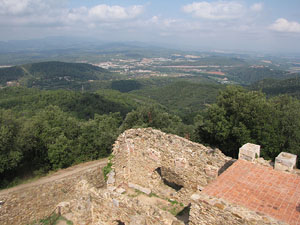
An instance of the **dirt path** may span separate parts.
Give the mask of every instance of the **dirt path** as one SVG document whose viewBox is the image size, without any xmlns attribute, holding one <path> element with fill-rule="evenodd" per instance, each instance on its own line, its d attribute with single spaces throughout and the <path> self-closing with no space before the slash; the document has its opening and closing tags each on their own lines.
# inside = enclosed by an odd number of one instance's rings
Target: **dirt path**
<svg viewBox="0 0 300 225">
<path fill-rule="evenodd" d="M 102 166 L 106 165 L 107 161 L 107 159 L 100 159 L 102 160 L 98 160 L 79 164 L 69 168 L 60 170 L 50 175 L 44 177 L 32 182 L 23 184 L 7 189 L 1 190 L 0 192 L 0 196 L 5 195 L 9 193 L 22 190 L 33 187 L 34 186 L 40 185 L 58 180 L 71 176 L 75 174 L 98 166 Z"/>
</svg>

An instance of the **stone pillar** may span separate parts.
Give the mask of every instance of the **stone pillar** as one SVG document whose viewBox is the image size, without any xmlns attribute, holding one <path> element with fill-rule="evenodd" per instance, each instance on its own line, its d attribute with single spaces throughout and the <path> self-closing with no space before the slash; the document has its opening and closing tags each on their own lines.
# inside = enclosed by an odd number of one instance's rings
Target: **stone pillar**
<svg viewBox="0 0 300 225">
<path fill-rule="evenodd" d="M 253 144 L 249 143 L 245 144 L 239 149 L 239 157 L 237 158 L 253 162 L 255 159 L 260 157 L 260 145 Z"/>
<path fill-rule="evenodd" d="M 275 168 L 276 170 L 285 171 L 292 171 L 296 165 L 297 156 L 293 154 L 285 152 L 281 152 L 275 159 Z"/>
</svg>

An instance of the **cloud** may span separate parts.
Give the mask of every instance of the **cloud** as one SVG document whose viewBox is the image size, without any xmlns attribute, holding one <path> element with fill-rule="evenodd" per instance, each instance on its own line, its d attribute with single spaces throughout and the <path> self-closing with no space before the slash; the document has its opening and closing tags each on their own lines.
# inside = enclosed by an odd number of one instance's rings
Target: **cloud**
<svg viewBox="0 0 300 225">
<path fill-rule="evenodd" d="M 5 26 L 11 26 L 9 25 L 18 26 L 56 26 L 60 27 L 69 26 L 67 27 L 73 26 L 78 27 L 80 24 L 85 27 L 94 27 L 98 25 L 107 25 L 107 23 L 114 23 L 131 20 L 136 18 L 144 12 L 144 7 L 140 5 L 133 5 L 128 7 L 124 7 L 117 5 L 110 5 L 102 4 L 91 7 L 87 7 L 67 8 L 67 0 L 59 0 L 61 1 L 53 0 L 0 0 L 0 25 Z"/>
<path fill-rule="evenodd" d="M 0 0 L 0 15 L 15 16 L 21 16 L 33 14 L 39 14 L 37 15 L 48 13 L 61 7 L 66 3 L 66 0 L 59 0 L 61 1 L 53 0 L 4 0 Z"/>
<path fill-rule="evenodd" d="M 263 3 L 257 3 L 253 4 L 250 8 L 251 10 L 255 12 L 259 12 L 263 10 Z"/>
<path fill-rule="evenodd" d="M 282 18 L 280 18 L 278 19 L 268 28 L 274 31 L 281 32 L 298 33 L 300 33 L 300 23 L 292 21 L 287 21 L 289 20 Z"/>
<path fill-rule="evenodd" d="M 231 19 L 239 18 L 240 17 L 244 14 L 245 8 L 243 5 L 237 2 L 232 2 L 234 1 L 228 2 L 222 1 L 209 3 L 209 2 L 204 1 L 202 2 L 196 2 L 184 6 L 183 9 L 184 12 L 189 13 L 196 17 L 206 19 L 216 20 Z"/>
<path fill-rule="evenodd" d="M 24 10 L 28 7 L 29 1 L 29 0 L 20 1 L 18 0 L 0 0 L 0 14 L 18 14 L 24 12 Z"/>
<path fill-rule="evenodd" d="M 91 18 L 101 20 L 121 20 L 132 19 L 136 17 L 142 13 L 143 11 L 143 6 L 140 6 L 136 5 L 126 8 L 117 5 L 113 6 L 111 6 L 103 4 L 104 5 L 98 5 L 94 7 L 89 10 L 88 15 Z"/>
</svg>

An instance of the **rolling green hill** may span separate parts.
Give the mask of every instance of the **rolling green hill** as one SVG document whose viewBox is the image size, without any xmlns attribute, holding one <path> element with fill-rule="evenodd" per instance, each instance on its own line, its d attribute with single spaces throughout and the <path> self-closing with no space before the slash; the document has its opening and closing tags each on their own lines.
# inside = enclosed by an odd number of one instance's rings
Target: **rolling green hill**
<svg viewBox="0 0 300 225">
<path fill-rule="evenodd" d="M 229 79 L 243 85 L 249 85 L 258 81 L 269 78 L 278 79 L 283 79 L 290 78 L 296 75 L 292 74 L 291 75 L 288 71 L 278 70 L 273 69 L 266 67 L 239 67 L 241 68 L 236 68 L 230 69 L 227 71 L 227 75 Z"/>
<path fill-rule="evenodd" d="M 297 98 L 300 99 L 300 77 L 294 77 L 296 78 L 291 78 L 282 80 L 272 79 L 265 79 L 255 83 L 251 85 L 251 89 L 256 90 L 260 90 L 265 93 L 269 96 L 274 96 L 282 94 L 286 94 Z"/>
<path fill-rule="evenodd" d="M 162 87 L 143 89 L 131 92 L 136 95 L 140 95 L 156 101 L 166 107 L 169 111 L 177 114 L 183 118 L 187 123 L 188 118 L 194 118 L 190 115 L 194 115 L 198 112 L 203 109 L 208 105 L 214 103 L 219 91 L 226 86 L 219 84 L 197 83 L 193 83 L 188 81 L 178 81 Z"/>
<path fill-rule="evenodd" d="M 118 76 L 102 68 L 94 66 L 89 64 L 79 63 L 73 63 L 57 62 L 54 61 L 50 62 L 45 62 L 29 64 L 7 68 L 0 68 L 0 85 L 3 86 L 7 85 L 7 82 L 14 82 L 14 85 L 20 85 L 28 87 L 34 87 L 44 89 L 57 89 L 61 88 L 74 89 L 81 89 L 82 85 L 87 86 L 94 81 L 104 80 L 105 81 L 113 79 Z"/>
<path fill-rule="evenodd" d="M 133 97 L 129 98 L 128 96 L 124 97 L 122 93 L 115 91 L 112 94 L 110 90 L 97 93 L 84 93 L 67 90 L 41 90 L 32 88 L 14 87 L 8 87 L 6 88 L 0 89 L 0 109 L 10 109 L 25 116 L 30 117 L 38 111 L 50 105 L 57 106 L 66 112 L 80 119 L 88 119 L 93 118 L 95 113 L 101 115 L 116 112 L 120 112 L 121 116 L 125 117 L 126 114 L 146 102 L 141 99 L 134 102 Z"/>
</svg>

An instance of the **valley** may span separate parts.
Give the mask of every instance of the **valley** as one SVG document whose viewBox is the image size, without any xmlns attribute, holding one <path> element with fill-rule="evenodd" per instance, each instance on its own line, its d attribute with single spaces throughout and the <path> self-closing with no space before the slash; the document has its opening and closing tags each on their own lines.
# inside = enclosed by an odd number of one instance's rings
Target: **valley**
<svg viewBox="0 0 300 225">
<path fill-rule="evenodd" d="M 22 64 L 0 68 L 0 189 L 0 196 L 9 195 L 13 200 L 9 199 L 9 204 L 5 203 L 3 221 L 9 225 L 11 216 L 17 224 L 25 218 L 9 213 L 9 209 L 21 203 L 33 191 L 43 196 L 35 196 L 37 201 L 29 208 L 37 213 L 26 213 L 26 220 L 31 221 L 48 217 L 58 203 L 75 197 L 65 187 L 72 183 L 72 187 L 77 187 L 75 195 L 87 195 L 85 180 L 97 186 L 96 177 L 103 187 L 105 178 L 113 168 L 110 163 L 112 151 L 117 139 L 129 130 L 149 128 L 157 129 L 170 135 L 177 135 L 184 140 L 189 140 L 219 149 L 227 157 L 238 158 L 239 147 L 248 142 L 259 144 L 262 148 L 261 156 L 272 162 L 282 150 L 299 156 L 300 126 L 299 73 L 290 67 L 285 59 L 272 60 L 268 57 L 257 57 L 245 54 L 227 54 L 180 51 L 157 48 L 155 50 L 122 45 L 122 49 L 102 50 L 79 57 L 73 52 L 66 55 L 63 49 L 60 56 L 50 61 L 39 58 L 40 62 L 33 62 L 30 58 Z M 187 207 L 168 199 L 157 196 L 144 196 L 133 190 L 128 190 L 126 198 L 136 198 L 143 202 L 141 206 L 133 205 L 133 207 L 152 207 L 156 204 L 160 205 L 158 214 L 168 218 L 173 218 L 170 213 L 181 219 L 179 213 Z M 27 184 L 28 180 L 35 179 L 61 169 L 65 170 Z M 102 196 L 103 189 L 98 189 L 96 196 Z M 50 195 L 43 193 L 44 188 L 49 188 Z M 88 213 L 84 218 L 88 221 L 93 217 Z M 45 53 L 45 59 L 53 59 Z M 103 198 L 104 204 L 111 199 Z M 211 205 L 207 205 L 208 209 L 213 210 Z M 233 213 L 232 221 L 237 220 Z M 80 179 L 79 183 L 72 178 Z M 108 164 L 104 165 L 108 156 Z M 262 220 L 259 215 L 256 220 Z M 183 220 L 187 223 L 186 215 Z M 94 160 L 99 163 L 93 164 Z"/>
</svg>

